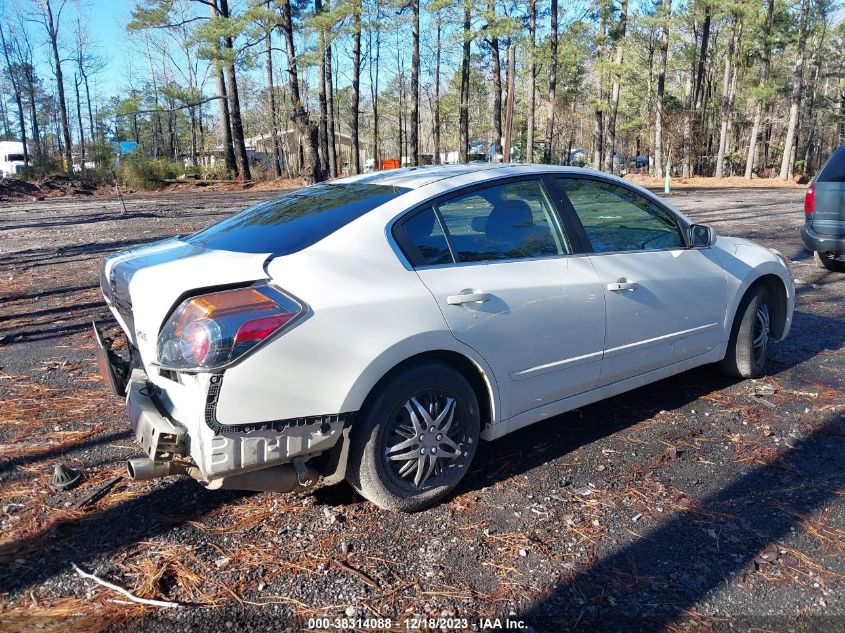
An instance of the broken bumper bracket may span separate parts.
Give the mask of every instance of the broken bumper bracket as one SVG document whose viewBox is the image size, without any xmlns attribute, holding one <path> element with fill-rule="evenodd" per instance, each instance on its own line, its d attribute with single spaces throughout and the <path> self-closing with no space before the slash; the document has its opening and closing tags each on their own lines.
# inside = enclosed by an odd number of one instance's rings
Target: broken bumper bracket
<svg viewBox="0 0 845 633">
<path fill-rule="evenodd" d="M 186 456 L 186 429 L 173 423 L 159 411 L 151 395 L 152 386 L 147 383 L 146 374 L 140 369 L 134 369 L 129 381 L 127 400 L 129 422 L 137 440 L 149 458 L 155 462 L 171 461 L 175 455 Z"/>
</svg>

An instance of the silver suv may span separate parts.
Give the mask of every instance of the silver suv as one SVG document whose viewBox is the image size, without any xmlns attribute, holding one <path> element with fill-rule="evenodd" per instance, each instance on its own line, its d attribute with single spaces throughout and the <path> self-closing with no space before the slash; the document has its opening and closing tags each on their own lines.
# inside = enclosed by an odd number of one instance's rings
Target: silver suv
<svg viewBox="0 0 845 633">
<path fill-rule="evenodd" d="M 805 198 L 805 223 L 801 230 L 802 239 L 807 248 L 814 252 L 814 260 L 819 267 L 829 270 L 845 270 L 845 145 L 841 145 L 829 158 L 807 190 Z"/>
</svg>

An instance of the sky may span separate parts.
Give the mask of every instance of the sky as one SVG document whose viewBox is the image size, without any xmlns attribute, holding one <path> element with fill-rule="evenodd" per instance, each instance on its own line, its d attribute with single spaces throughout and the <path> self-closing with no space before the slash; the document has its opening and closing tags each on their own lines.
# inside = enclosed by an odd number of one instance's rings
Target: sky
<svg viewBox="0 0 845 633">
<path fill-rule="evenodd" d="M 131 50 L 125 46 L 126 36 L 125 25 L 128 21 L 132 3 L 128 0 L 88 0 L 90 8 L 89 12 L 90 18 L 89 27 L 93 41 L 99 46 L 100 54 L 107 59 L 108 63 L 100 78 L 102 94 L 115 94 L 123 82 L 126 68 L 131 65 Z"/>
</svg>

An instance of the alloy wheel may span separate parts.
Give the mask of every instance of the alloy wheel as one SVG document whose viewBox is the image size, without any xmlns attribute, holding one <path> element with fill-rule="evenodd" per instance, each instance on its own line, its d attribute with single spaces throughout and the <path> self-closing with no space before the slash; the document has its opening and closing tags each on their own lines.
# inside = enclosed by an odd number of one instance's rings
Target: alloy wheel
<svg viewBox="0 0 845 633">
<path fill-rule="evenodd" d="M 439 391 L 429 391 L 411 396 L 394 413 L 385 439 L 384 458 L 387 469 L 393 477 L 406 487 L 421 489 L 450 483 L 453 478 L 460 477 L 460 471 L 465 465 L 467 453 L 466 444 L 472 441 L 466 433 L 465 422 L 460 414 L 457 400 L 449 394 Z"/>
<path fill-rule="evenodd" d="M 758 366 L 765 361 L 770 331 L 770 314 L 768 304 L 762 301 L 759 302 L 754 316 L 752 347 L 755 362 Z"/>
</svg>

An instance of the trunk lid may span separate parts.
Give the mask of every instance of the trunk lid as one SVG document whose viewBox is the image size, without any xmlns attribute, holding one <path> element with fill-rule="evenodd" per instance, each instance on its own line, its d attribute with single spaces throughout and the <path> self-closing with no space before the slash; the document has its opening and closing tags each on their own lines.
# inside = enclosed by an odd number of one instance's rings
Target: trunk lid
<svg viewBox="0 0 845 633">
<path fill-rule="evenodd" d="M 815 191 L 815 200 L 812 227 L 815 232 L 824 235 L 845 235 L 845 144 L 834 152 L 822 168 L 813 183 Z"/>
<path fill-rule="evenodd" d="M 107 257 L 101 267 L 101 286 L 104 296 L 132 342 L 138 349 L 145 364 L 155 359 L 158 334 L 176 303 L 188 295 L 197 294 L 203 290 L 267 279 L 264 264 L 270 255 L 207 249 L 174 238 Z"/>
</svg>

